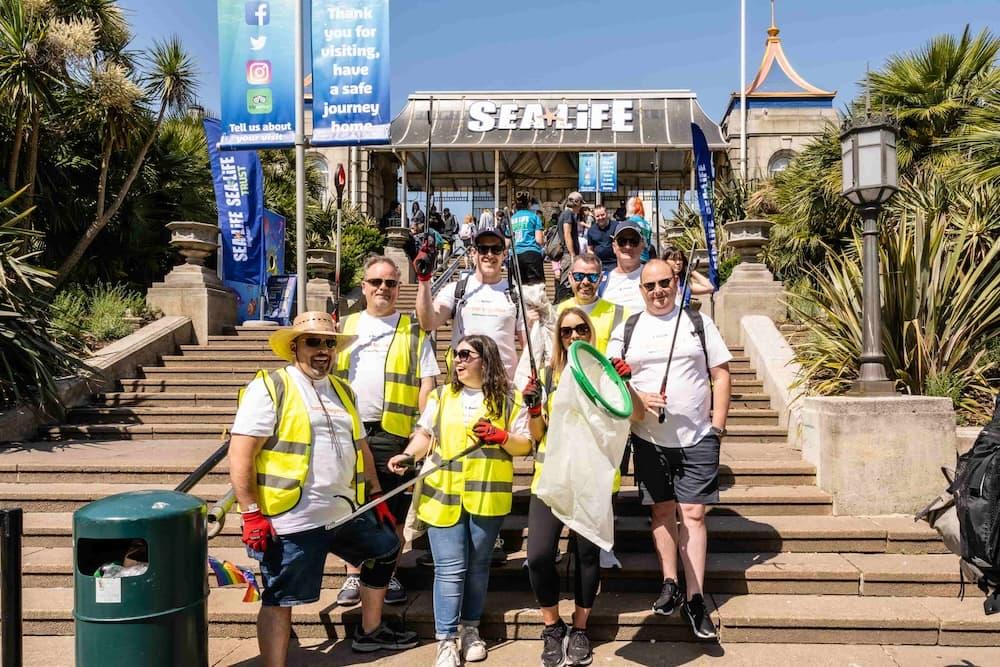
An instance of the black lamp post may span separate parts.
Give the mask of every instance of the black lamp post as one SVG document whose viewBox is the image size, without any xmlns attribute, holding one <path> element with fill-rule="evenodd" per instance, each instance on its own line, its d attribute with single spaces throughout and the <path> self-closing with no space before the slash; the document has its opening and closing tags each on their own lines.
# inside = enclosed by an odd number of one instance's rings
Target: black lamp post
<svg viewBox="0 0 1000 667">
<path fill-rule="evenodd" d="M 841 133 L 842 159 L 842 195 L 859 209 L 864 221 L 863 234 L 863 336 L 859 377 L 850 393 L 866 395 L 895 394 L 894 383 L 887 378 L 881 340 L 881 316 L 878 235 L 877 220 L 880 209 L 897 191 L 896 125 L 889 116 L 867 112 L 864 116 L 847 119 Z"/>
</svg>

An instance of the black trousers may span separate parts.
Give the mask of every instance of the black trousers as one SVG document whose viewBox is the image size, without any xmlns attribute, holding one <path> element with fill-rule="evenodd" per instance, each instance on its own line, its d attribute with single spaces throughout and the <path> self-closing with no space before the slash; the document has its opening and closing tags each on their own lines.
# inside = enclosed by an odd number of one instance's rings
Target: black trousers
<svg viewBox="0 0 1000 667">
<path fill-rule="evenodd" d="M 543 501 L 533 495 L 530 499 L 527 558 L 530 582 L 541 607 L 557 606 L 559 598 L 559 579 L 556 563 L 556 557 L 560 535 L 564 526 Z M 576 561 L 574 569 L 574 598 L 577 606 L 588 609 L 593 607 L 600 583 L 599 547 L 573 533 L 571 540 Z"/>
</svg>

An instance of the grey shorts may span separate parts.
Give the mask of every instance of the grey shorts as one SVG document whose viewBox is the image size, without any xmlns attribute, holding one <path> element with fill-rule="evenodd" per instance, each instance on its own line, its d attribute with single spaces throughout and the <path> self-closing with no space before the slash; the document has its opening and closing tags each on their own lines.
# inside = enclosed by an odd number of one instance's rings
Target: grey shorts
<svg viewBox="0 0 1000 667">
<path fill-rule="evenodd" d="M 682 448 L 660 447 L 644 440 L 633 434 L 631 438 L 634 461 L 635 475 L 643 504 L 647 505 L 674 500 L 688 504 L 713 504 L 719 502 L 719 467 L 721 443 L 717 436 L 710 433 L 693 446 Z"/>
</svg>

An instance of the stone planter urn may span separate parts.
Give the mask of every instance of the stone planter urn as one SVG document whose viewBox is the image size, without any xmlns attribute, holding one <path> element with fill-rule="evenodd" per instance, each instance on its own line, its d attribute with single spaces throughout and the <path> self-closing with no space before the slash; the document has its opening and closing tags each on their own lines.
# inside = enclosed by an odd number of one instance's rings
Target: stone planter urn
<svg viewBox="0 0 1000 667">
<path fill-rule="evenodd" d="M 685 226 L 676 225 L 662 228 L 661 235 L 666 237 L 667 241 L 681 237 L 685 231 Z"/>
<path fill-rule="evenodd" d="M 306 252 L 306 264 L 307 272 L 312 276 L 327 280 L 336 268 L 336 251 L 327 249 L 308 249 Z"/>
<path fill-rule="evenodd" d="M 408 228 L 400 226 L 386 228 L 386 232 L 387 246 L 400 249 L 404 248 L 409 232 Z"/>
<path fill-rule="evenodd" d="M 203 266 L 205 259 L 213 254 L 218 248 L 218 225 L 188 221 L 175 221 L 167 224 L 166 228 L 171 232 L 171 244 L 178 248 L 186 263 L 197 266 Z"/>
<path fill-rule="evenodd" d="M 769 231 L 773 224 L 770 220 L 759 219 L 748 219 L 730 222 L 724 225 L 728 238 L 727 245 L 735 249 L 739 255 L 741 263 L 759 263 L 759 255 L 769 240 Z"/>
</svg>

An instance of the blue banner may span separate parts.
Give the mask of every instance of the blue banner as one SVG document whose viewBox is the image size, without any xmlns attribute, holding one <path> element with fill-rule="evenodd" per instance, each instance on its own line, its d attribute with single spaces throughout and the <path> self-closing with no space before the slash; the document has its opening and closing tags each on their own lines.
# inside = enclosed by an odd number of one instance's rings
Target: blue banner
<svg viewBox="0 0 1000 667">
<path fill-rule="evenodd" d="M 221 152 L 218 147 L 222 125 L 218 119 L 205 118 L 203 123 L 205 132 L 218 211 L 222 245 L 219 252 L 223 280 L 255 285 L 260 293 L 265 260 L 264 253 L 263 222 L 264 211 L 263 196 L 263 172 L 256 151 L 237 151 Z"/>
<path fill-rule="evenodd" d="M 294 37 L 296 0 L 218 0 L 218 21 L 220 61 L 221 107 L 223 133 L 220 145 L 222 149 L 290 147 L 294 145 L 295 99 Z"/>
<path fill-rule="evenodd" d="M 706 247 L 708 251 L 708 278 L 715 288 L 719 288 L 718 269 L 718 254 L 716 240 L 714 214 L 714 173 L 711 154 L 704 133 L 697 124 L 692 123 L 691 127 L 695 165 L 696 184 L 699 206 L 706 237 Z"/>
<path fill-rule="evenodd" d="M 389 143 L 391 118 L 390 96 L 389 23 L 389 0 L 312 0 L 313 104 L 313 128 L 311 146 Z"/>
<path fill-rule="evenodd" d="M 612 193 L 617 192 L 617 152 L 601 152 L 599 156 L 599 184 L 600 192 L 605 193 Z"/>
<path fill-rule="evenodd" d="M 260 277 L 260 283 L 265 283 L 269 276 L 274 275 L 285 274 L 285 243 L 286 221 L 284 217 L 268 209 L 264 209 L 264 229 L 265 251 L 266 256 L 264 266 L 264 272 Z"/>
<path fill-rule="evenodd" d="M 598 187 L 598 176 L 597 153 L 591 152 L 581 152 L 579 155 L 578 180 L 577 192 L 596 192 Z"/>
</svg>

